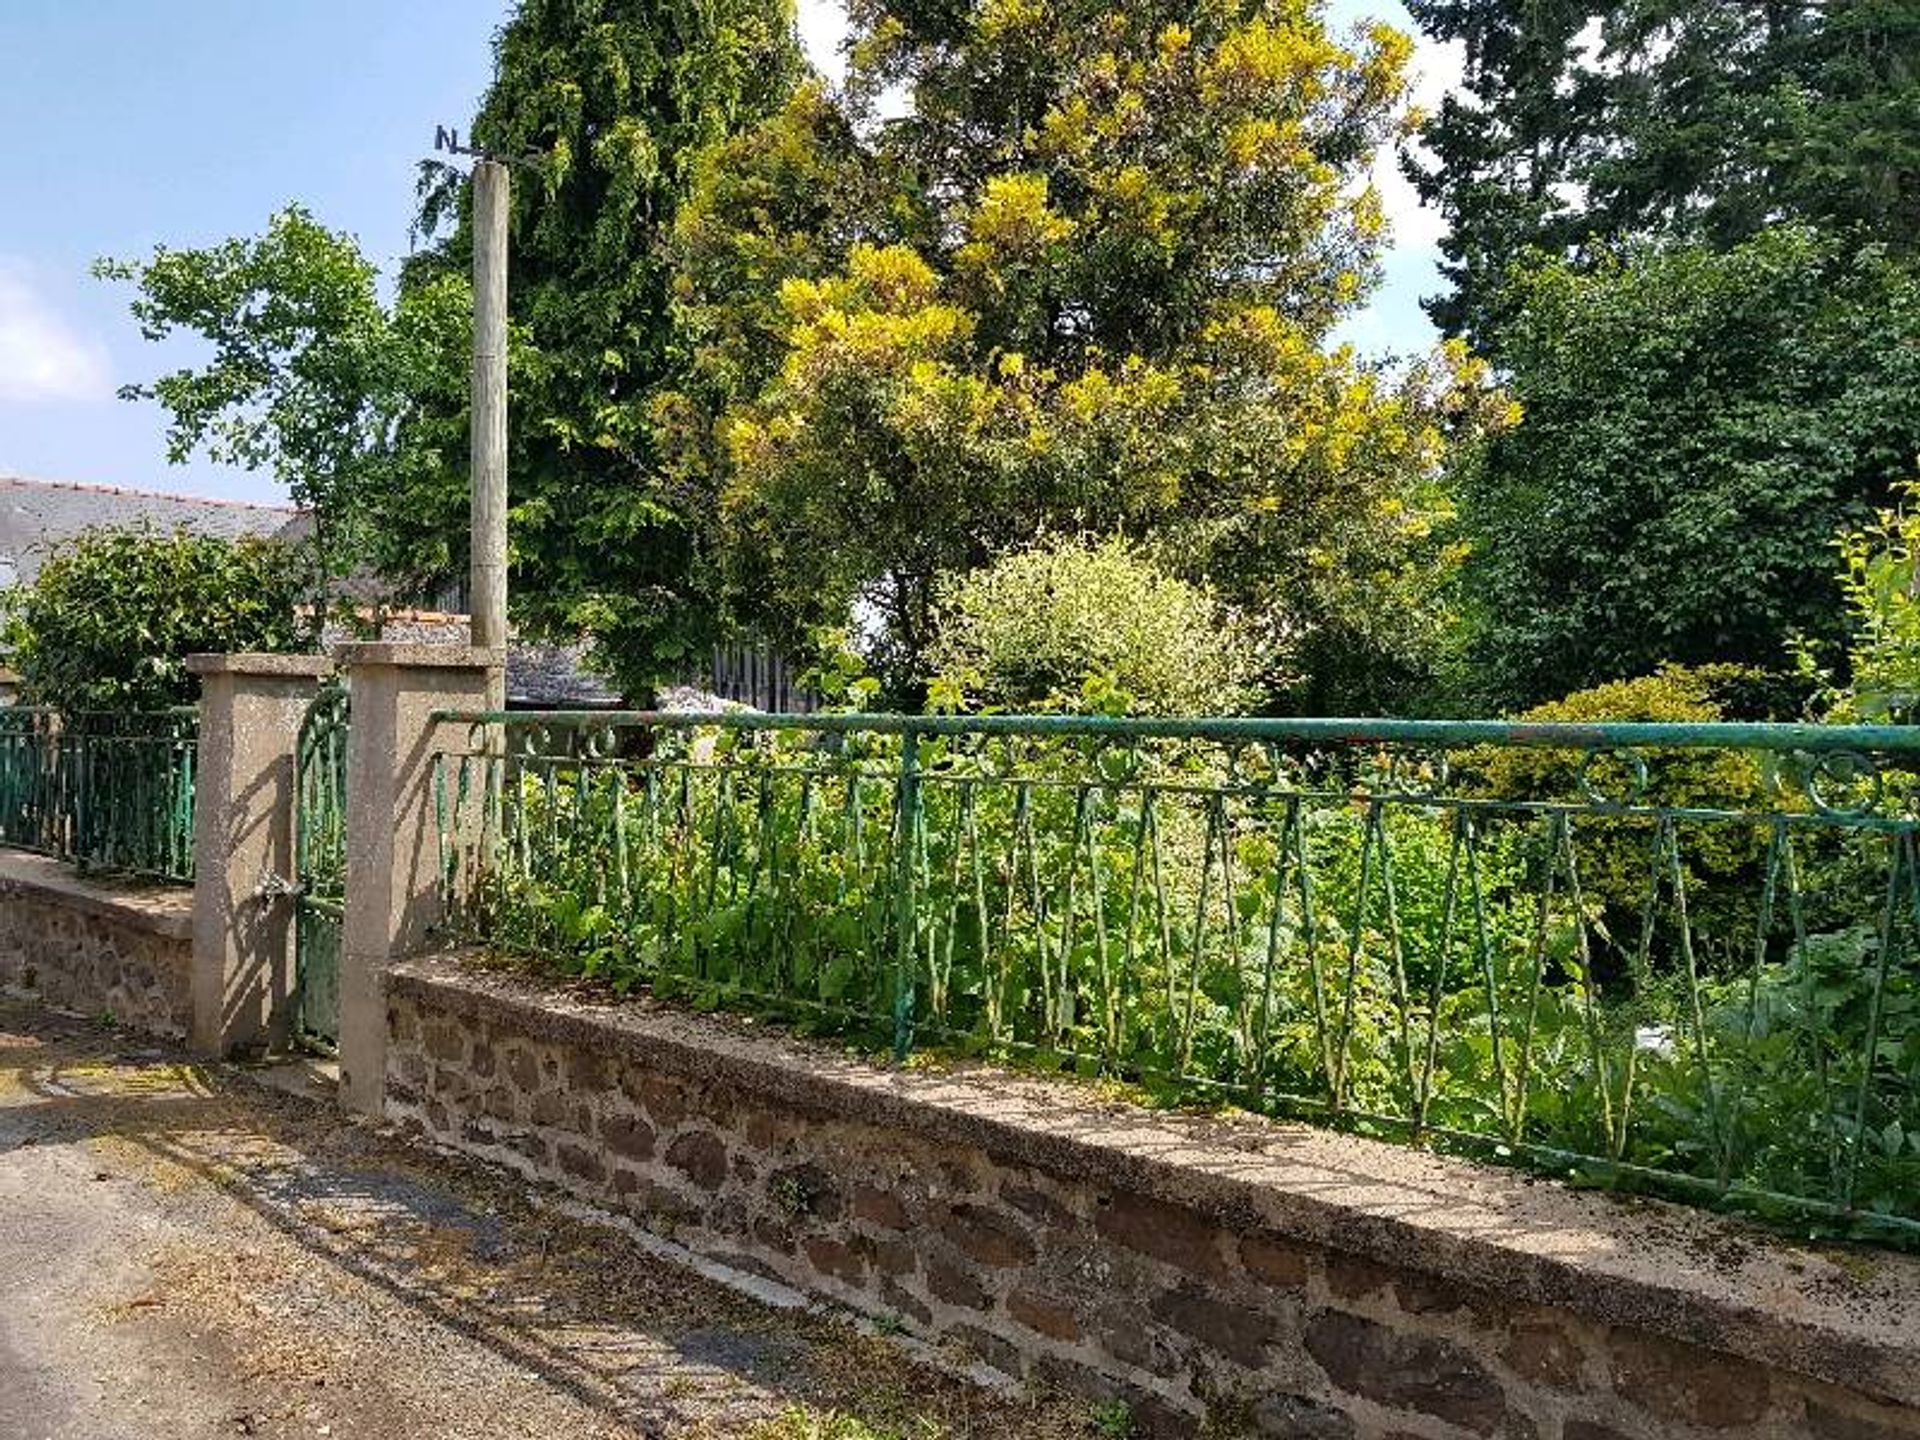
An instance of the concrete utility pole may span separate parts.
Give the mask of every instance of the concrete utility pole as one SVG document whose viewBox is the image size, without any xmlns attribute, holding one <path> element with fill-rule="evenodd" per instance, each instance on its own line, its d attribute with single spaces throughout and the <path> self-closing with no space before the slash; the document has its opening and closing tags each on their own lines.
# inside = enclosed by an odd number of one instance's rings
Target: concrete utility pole
<svg viewBox="0 0 1920 1440">
<path fill-rule="evenodd" d="M 473 169 L 474 309 L 473 360 L 471 395 L 471 485 L 470 644 L 477 649 L 503 650 L 507 642 L 507 323 L 509 172 L 505 163 L 481 158 Z"/>
</svg>

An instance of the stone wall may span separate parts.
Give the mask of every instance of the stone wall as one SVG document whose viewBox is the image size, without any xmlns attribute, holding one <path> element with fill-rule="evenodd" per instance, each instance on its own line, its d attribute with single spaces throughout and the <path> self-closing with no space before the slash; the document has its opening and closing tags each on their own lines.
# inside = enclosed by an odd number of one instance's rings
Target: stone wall
<svg viewBox="0 0 1920 1440">
<path fill-rule="evenodd" d="M 89 1014 L 106 1014 L 127 1027 L 170 1037 L 184 1037 L 192 1026 L 192 890 L 186 887 L 122 884 L 76 874 L 70 866 L 40 856 L 0 852 L 0 985 L 34 991 L 49 1004 Z"/>
<path fill-rule="evenodd" d="M 1788 1249 L 1715 1218 L 1656 1204 L 1627 1205 L 1494 1170 L 1298 1127 L 1163 1115 L 1098 1102 L 1076 1088 L 985 1072 L 890 1071 L 724 1019 L 691 1017 L 637 1002 L 612 1009 L 538 993 L 440 961 L 408 963 L 389 977 L 387 1113 L 411 1128 L 632 1217 L 700 1253 L 881 1317 L 1009 1373 L 1127 1404 L 1144 1434 L 1251 1434 L 1408 1440 L 1648 1440 L 1668 1436 L 1889 1440 L 1920 1435 L 1920 1263 L 1889 1255 L 1835 1258 Z"/>
</svg>

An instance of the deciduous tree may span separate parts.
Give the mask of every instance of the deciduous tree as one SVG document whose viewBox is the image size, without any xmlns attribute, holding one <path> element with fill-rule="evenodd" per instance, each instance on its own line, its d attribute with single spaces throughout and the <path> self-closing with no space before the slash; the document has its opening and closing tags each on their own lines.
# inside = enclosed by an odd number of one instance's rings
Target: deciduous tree
<svg viewBox="0 0 1920 1440">
<path fill-rule="evenodd" d="M 435 573 L 447 550 L 444 536 L 422 556 L 409 546 L 408 500 L 446 486 L 444 456 L 464 435 L 463 421 L 436 431 L 415 421 L 423 406 L 458 401 L 464 390 L 470 332 L 471 295 L 463 277 L 448 275 L 415 287 L 390 308 L 378 296 L 378 274 L 351 236 L 328 229 L 298 205 L 271 218 L 265 233 L 196 248 L 158 247 L 145 259 L 101 260 L 94 273 L 136 287 L 130 307 L 147 340 L 193 336 L 211 348 L 207 360 L 122 389 L 123 399 L 157 401 L 168 413 L 167 450 L 175 464 L 200 451 L 217 461 L 269 472 L 317 517 L 317 557 L 328 574 L 373 570 L 389 575 L 401 589 Z"/>
<path fill-rule="evenodd" d="M 1481 701 L 1524 705 L 1593 684 L 1651 673 L 1662 664 L 1743 663 L 1780 671 L 1789 664 L 1789 640 L 1838 641 L 1845 625 L 1833 554 L 1836 533 L 1868 519 L 1920 452 L 1920 279 L 1876 249 L 1857 250 L 1807 230 L 1781 229 L 1721 253 L 1699 245 L 1634 250 L 1587 269 L 1547 262 L 1526 276 L 1503 347 L 1525 422 L 1496 440 L 1465 478 L 1461 511 L 1473 548 L 1466 579 L 1476 633 L 1471 670 Z"/>
<path fill-rule="evenodd" d="M 660 465 L 659 392 L 683 368 L 668 307 L 668 265 L 662 246 L 698 150 L 777 109 L 803 66 L 784 0 L 643 4 L 635 0 L 522 0 L 497 37 L 495 77 L 471 129 L 475 143 L 515 163 L 511 258 L 510 489 L 514 616 L 520 624 L 596 639 L 599 657 L 629 691 L 641 692 L 717 626 L 717 599 L 705 561 L 714 497 L 676 487 Z M 212 342 L 214 358 L 126 392 L 168 408 L 173 458 L 203 448 L 215 458 L 272 471 L 317 512 L 336 568 L 372 568 L 407 597 L 464 573 L 467 550 L 467 394 L 471 241 L 464 175 L 431 166 L 422 176 L 418 222 L 430 242 L 404 266 L 393 304 L 382 304 L 378 276 L 349 236 L 330 231 L 297 206 L 276 217 L 264 236 L 101 265 L 102 274 L 136 284 L 135 314 L 152 339 L 183 332 Z"/>
</svg>

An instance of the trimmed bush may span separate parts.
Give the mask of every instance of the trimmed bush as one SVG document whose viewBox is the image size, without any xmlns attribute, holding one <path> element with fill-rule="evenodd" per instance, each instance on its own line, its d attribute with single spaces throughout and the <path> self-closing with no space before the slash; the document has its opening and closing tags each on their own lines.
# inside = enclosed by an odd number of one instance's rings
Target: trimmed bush
<svg viewBox="0 0 1920 1440">
<path fill-rule="evenodd" d="M 1169 715 L 1234 713 L 1253 702 L 1260 652 L 1250 629 L 1206 589 L 1169 574 L 1123 538 L 1052 538 L 949 581 L 943 592 L 940 627 L 931 654 L 937 671 L 931 690 L 937 704 L 969 703 L 1010 710 L 1110 709 Z"/>
<path fill-rule="evenodd" d="M 85 532 L 54 550 L 31 584 L 4 597 L 4 633 L 28 700 L 66 710 L 156 710 L 195 701 L 198 683 L 185 671 L 184 656 L 200 652 L 297 652 L 311 647 L 311 626 L 298 611 L 309 590 L 309 570 L 300 550 L 257 538 L 231 540 L 180 531 L 167 536 L 146 530 L 101 528 Z"/>
</svg>

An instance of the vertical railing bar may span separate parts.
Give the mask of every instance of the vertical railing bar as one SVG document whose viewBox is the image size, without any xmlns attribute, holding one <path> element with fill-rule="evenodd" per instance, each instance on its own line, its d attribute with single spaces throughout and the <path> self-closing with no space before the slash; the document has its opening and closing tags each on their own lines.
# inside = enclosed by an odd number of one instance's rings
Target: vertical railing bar
<svg viewBox="0 0 1920 1440">
<path fill-rule="evenodd" d="M 1408 1085 L 1417 1089 L 1410 1015 L 1411 997 L 1406 974 L 1403 937 L 1400 926 L 1391 839 L 1386 819 L 1388 812 L 1383 806 L 1380 812 L 1379 858 L 1380 878 L 1384 906 L 1390 968 L 1401 1053 L 1401 1071 L 1406 1075 Z"/>
<path fill-rule="evenodd" d="M 1184 1001 L 1180 1023 L 1178 1055 L 1174 1072 L 1177 1077 L 1186 1078 L 1191 1066 L 1193 1035 L 1200 991 L 1200 978 L 1205 959 L 1209 928 L 1209 906 L 1214 854 L 1219 843 L 1222 817 L 1218 795 L 1209 795 L 1205 806 L 1207 819 L 1201 859 L 1202 865 L 1195 908 Z"/>
<path fill-rule="evenodd" d="M 1416 1082 L 1415 1137 L 1425 1128 L 1430 1106 L 1433 1079 L 1438 1053 L 1438 1037 L 1442 1006 L 1445 993 L 1444 985 L 1454 929 L 1465 829 L 1472 823 L 1467 811 L 1455 809 L 1452 822 L 1438 951 L 1428 992 L 1427 1041 L 1420 1073 Z"/>
<path fill-rule="evenodd" d="M 1334 1051 L 1336 1068 L 1332 1078 L 1332 1104 L 1336 1114 L 1346 1106 L 1350 1047 L 1356 1015 L 1359 968 L 1363 948 L 1376 846 L 1376 830 L 1381 802 L 1375 797 L 1369 801 L 1363 831 L 1359 876 L 1352 923 L 1348 939 L 1344 997 L 1341 1009 L 1340 1028 Z"/>
<path fill-rule="evenodd" d="M 893 1017 L 893 1054 L 896 1063 L 904 1063 L 912 1051 L 917 968 L 916 921 L 916 843 L 921 824 L 921 786 L 919 770 L 919 735 L 909 730 L 903 737 L 896 804 L 895 853 L 896 942 Z"/>
<path fill-rule="evenodd" d="M 1546 867 L 1538 903 L 1535 941 L 1532 950 L 1532 965 L 1528 983 L 1527 1004 L 1522 1026 L 1520 1052 L 1515 1088 L 1515 1109 L 1510 1128 L 1510 1138 L 1515 1144 L 1521 1141 L 1526 1121 L 1532 1075 L 1533 1045 L 1538 1015 L 1538 1005 L 1544 976 L 1552 903 L 1556 890 L 1561 843 L 1560 834 L 1565 818 L 1557 812 L 1547 817 Z"/>
<path fill-rule="evenodd" d="M 1712 1132 L 1711 1138 L 1716 1150 L 1722 1142 L 1724 1123 L 1712 1063 L 1691 924 L 1688 908 L 1685 874 L 1680 858 L 1677 826 L 1669 823 L 1668 857 L 1684 976 L 1694 1033 L 1694 1047 L 1700 1069 Z"/>
<path fill-rule="evenodd" d="M 1782 863 L 1783 851 L 1788 842 L 1785 817 L 1776 817 L 1770 833 L 1763 873 L 1761 905 L 1756 918 L 1752 965 L 1749 972 L 1742 1040 L 1747 1047 L 1752 1044 L 1757 1024 L 1762 978 L 1775 918 L 1777 885 Z M 1729 1109 L 1725 1140 L 1718 1168 L 1717 1181 L 1724 1190 L 1733 1182 L 1732 1168 L 1745 1099 L 1745 1088 L 1740 1082 L 1740 1071 L 1736 1068 L 1730 1082 Z"/>
<path fill-rule="evenodd" d="M 1916 893 L 1916 909 L 1920 911 L 1920 887 L 1915 887 L 1913 835 L 1909 831 L 1890 837 L 1890 871 L 1871 996 L 1867 1028 L 1851 1127 L 1851 1144 L 1840 1204 L 1847 1210 L 1853 1209 L 1860 1164 L 1866 1145 L 1866 1115 L 1878 1053 L 1886 987 L 1896 940 L 1900 890 L 1903 875 L 1908 888 Z"/>
<path fill-rule="evenodd" d="M 1258 1028 L 1253 1057 L 1254 1068 L 1249 1090 L 1250 1099 L 1257 1110 L 1266 1104 L 1266 1073 L 1272 1039 L 1275 981 L 1286 914 L 1287 851 L 1284 838 L 1289 823 L 1284 817 L 1281 826 L 1282 838 L 1276 845 L 1272 881 L 1273 898 L 1262 975 Z M 1291 817 L 1298 802 L 1296 797 L 1288 796 L 1284 803 L 1283 816 Z"/>
<path fill-rule="evenodd" d="M 1624 1148 L 1624 1130 L 1616 1143 L 1613 1093 L 1600 1012 L 1599 980 L 1595 972 L 1584 897 L 1581 889 L 1574 829 L 1571 819 L 1563 819 L 1561 830 L 1564 846 L 1567 899 L 1574 925 L 1580 975 L 1578 986 L 1582 1002 L 1582 1018 L 1587 1031 L 1596 1088 L 1600 1098 L 1602 1132 L 1610 1151 Z"/>
</svg>

